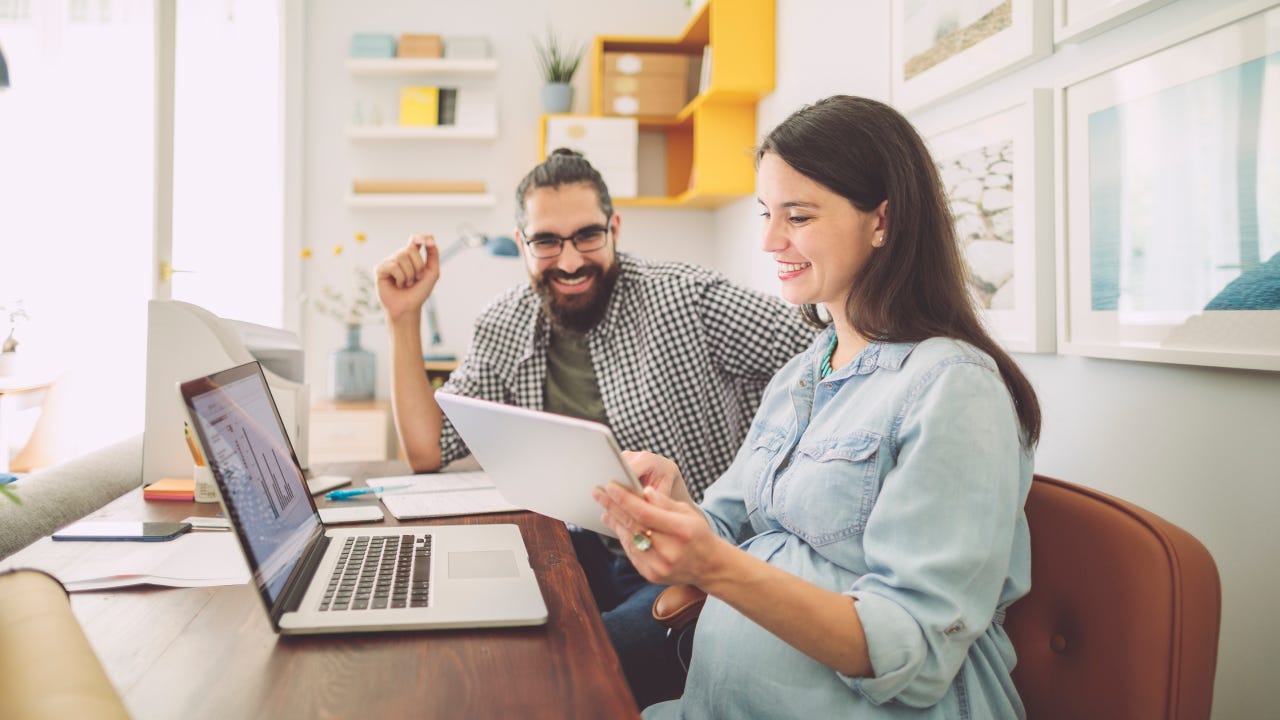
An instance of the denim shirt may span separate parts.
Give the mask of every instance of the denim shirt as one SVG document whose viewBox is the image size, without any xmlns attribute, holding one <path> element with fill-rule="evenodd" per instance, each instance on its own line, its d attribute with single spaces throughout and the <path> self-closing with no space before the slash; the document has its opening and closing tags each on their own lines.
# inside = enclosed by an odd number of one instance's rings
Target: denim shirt
<svg viewBox="0 0 1280 720">
<path fill-rule="evenodd" d="M 803 718 L 1022 718 L 1025 712 L 1009 677 L 1016 657 L 1001 624 L 1006 608 L 1030 589 L 1030 546 L 1024 506 L 1033 473 L 1031 451 L 1023 446 L 1013 402 L 991 358 L 967 343 L 937 337 L 917 344 L 872 344 L 847 365 L 821 380 L 817 369 L 833 330 L 829 329 L 773 378 L 735 463 L 707 492 L 701 508 L 714 529 L 749 553 L 821 587 L 854 597 L 875 674 L 866 678 L 847 677 L 805 655 L 715 598 L 709 598 L 699 619 L 685 694 L 679 701 L 649 708 L 644 717 Z"/>
</svg>

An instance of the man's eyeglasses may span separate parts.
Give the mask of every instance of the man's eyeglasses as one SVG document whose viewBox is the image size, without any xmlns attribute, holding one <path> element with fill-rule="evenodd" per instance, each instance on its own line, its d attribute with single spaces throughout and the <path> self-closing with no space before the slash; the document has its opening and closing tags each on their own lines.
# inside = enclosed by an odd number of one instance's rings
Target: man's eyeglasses
<svg viewBox="0 0 1280 720">
<path fill-rule="evenodd" d="M 608 241 L 609 229 L 604 226 L 596 225 L 583 228 L 568 236 L 561 236 L 548 232 L 538 233 L 528 238 L 525 243 L 533 257 L 541 259 L 555 258 L 562 253 L 564 242 L 571 242 L 576 250 L 580 253 L 590 252 L 601 249 Z"/>
</svg>

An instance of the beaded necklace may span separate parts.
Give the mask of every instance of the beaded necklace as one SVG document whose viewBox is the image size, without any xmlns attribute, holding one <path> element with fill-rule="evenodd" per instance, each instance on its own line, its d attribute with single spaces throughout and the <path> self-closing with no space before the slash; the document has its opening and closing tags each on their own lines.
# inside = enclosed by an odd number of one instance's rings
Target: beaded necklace
<svg viewBox="0 0 1280 720">
<path fill-rule="evenodd" d="M 832 365 L 832 358 L 837 345 L 838 340 L 837 336 L 833 331 L 827 351 L 819 368 L 820 378 L 825 378 L 830 375 L 833 370 Z"/>
</svg>

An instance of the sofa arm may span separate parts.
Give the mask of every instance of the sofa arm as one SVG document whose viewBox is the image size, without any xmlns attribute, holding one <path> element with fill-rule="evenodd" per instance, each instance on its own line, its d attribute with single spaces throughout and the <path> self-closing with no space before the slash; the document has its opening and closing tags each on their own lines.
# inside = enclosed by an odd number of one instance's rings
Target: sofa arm
<svg viewBox="0 0 1280 720">
<path fill-rule="evenodd" d="M 17 492 L 21 505 L 0 497 L 0 560 L 61 527 L 93 512 L 127 492 L 141 486 L 142 436 L 138 435 L 23 477 L 8 486 Z"/>
</svg>

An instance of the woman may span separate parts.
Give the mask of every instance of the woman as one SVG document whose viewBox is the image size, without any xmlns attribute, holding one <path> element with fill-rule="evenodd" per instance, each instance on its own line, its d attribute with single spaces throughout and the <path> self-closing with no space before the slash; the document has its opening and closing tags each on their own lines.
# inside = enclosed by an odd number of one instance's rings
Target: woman
<svg viewBox="0 0 1280 720">
<path fill-rule="evenodd" d="M 1030 588 L 1029 543 L 1024 508 L 1041 419 L 1035 392 L 1014 363 L 983 330 L 969 299 L 949 214 L 933 161 L 915 129 L 891 107 L 870 100 L 838 95 L 799 110 L 771 132 L 757 152 L 758 190 L 764 223 L 764 250 L 774 255 L 783 296 L 825 331 L 775 376 L 733 465 L 707 492 L 701 507 L 692 506 L 673 462 L 644 452 L 627 458 L 646 487 L 642 497 L 613 484 L 594 494 L 638 570 L 656 584 L 694 583 L 710 595 L 700 617 L 684 697 L 649 708 L 644 717 L 869 717 L 988 718 L 1023 717 L 1023 708 L 1010 679 L 1015 653 L 1000 624 L 1007 607 Z M 816 306 L 823 305 L 832 320 L 823 322 Z"/>
</svg>

